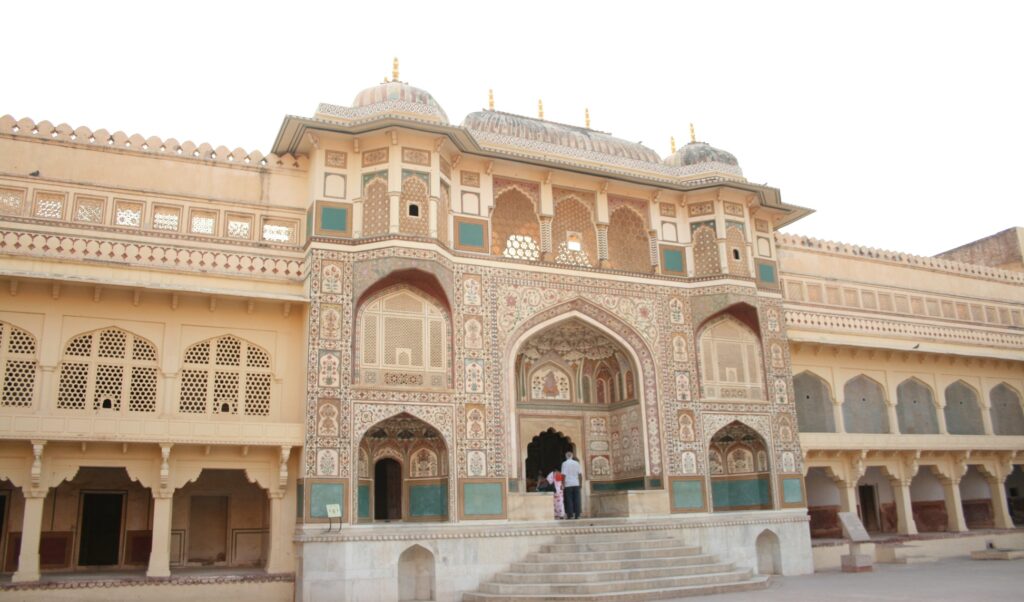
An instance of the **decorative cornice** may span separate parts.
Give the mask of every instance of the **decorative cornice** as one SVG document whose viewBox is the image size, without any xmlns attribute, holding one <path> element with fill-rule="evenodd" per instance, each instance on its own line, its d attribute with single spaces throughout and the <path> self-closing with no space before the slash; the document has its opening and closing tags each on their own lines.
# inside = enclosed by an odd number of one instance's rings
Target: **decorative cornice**
<svg viewBox="0 0 1024 602">
<path fill-rule="evenodd" d="M 245 584 L 254 583 L 295 582 L 295 573 L 282 573 L 280 574 L 251 574 L 196 576 L 142 577 L 103 578 L 75 580 L 45 581 L 25 583 L 12 583 L 0 584 L 0 592 L 40 590 L 95 589 L 129 587 L 162 586 Z"/>
<path fill-rule="evenodd" d="M 1024 273 L 930 257 L 921 256 L 905 253 L 818 239 L 806 236 L 785 234 L 776 232 L 775 237 L 776 245 L 781 249 L 791 248 L 803 251 L 809 251 L 853 257 L 951 273 L 969 277 L 1019 284 L 1024 284 Z"/>
</svg>

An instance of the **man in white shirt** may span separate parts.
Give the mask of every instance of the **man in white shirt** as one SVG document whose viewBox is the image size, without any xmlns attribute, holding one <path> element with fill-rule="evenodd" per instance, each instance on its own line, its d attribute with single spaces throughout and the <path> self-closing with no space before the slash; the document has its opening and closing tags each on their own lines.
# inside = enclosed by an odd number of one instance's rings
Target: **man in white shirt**
<svg viewBox="0 0 1024 602">
<path fill-rule="evenodd" d="M 579 519 L 581 512 L 580 489 L 582 478 L 582 471 L 580 463 L 574 459 L 573 452 L 567 451 L 565 455 L 566 459 L 562 464 L 561 471 L 564 477 L 565 497 L 564 503 L 567 519 Z"/>
</svg>

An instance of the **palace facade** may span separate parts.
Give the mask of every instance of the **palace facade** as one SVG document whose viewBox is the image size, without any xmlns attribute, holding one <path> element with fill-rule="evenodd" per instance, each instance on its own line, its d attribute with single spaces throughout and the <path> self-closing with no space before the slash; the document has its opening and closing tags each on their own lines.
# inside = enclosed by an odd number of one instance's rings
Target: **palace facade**
<svg viewBox="0 0 1024 602">
<path fill-rule="evenodd" d="M 431 94 L 398 80 L 397 73 L 344 106 L 321 104 L 312 117 L 286 116 L 270 154 L 3 117 L 0 125 L 0 561 L 20 599 L 149 597 L 245 595 L 253 599 L 459 599 L 498 591 L 487 582 L 559 534 L 613 537 L 665 533 L 753 573 L 807 574 L 841 547 L 812 546 L 812 538 L 841 538 L 836 512 L 859 511 L 868 529 L 880 534 L 983 529 L 991 537 L 1020 538 L 1013 525 L 1024 515 L 1024 279 L 1020 228 L 932 259 L 778 233 L 811 211 L 782 201 L 779 190 L 745 181 L 736 156 L 694 139 L 664 159 L 649 148 L 592 129 L 497 111 L 491 106 L 453 125 Z M 551 496 L 533 490 L 568 449 L 583 463 L 585 522 L 551 523 Z"/>
</svg>

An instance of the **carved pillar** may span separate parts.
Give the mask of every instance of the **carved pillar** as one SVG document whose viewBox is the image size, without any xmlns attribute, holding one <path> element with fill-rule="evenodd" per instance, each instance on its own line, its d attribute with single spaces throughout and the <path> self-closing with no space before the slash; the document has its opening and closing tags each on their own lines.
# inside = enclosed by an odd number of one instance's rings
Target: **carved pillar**
<svg viewBox="0 0 1024 602">
<path fill-rule="evenodd" d="M 936 412 L 937 418 L 938 430 L 940 434 L 948 434 L 948 429 L 946 421 L 944 409 L 944 405 L 938 405 Z"/>
<path fill-rule="evenodd" d="M 648 231 L 649 257 L 652 273 L 657 273 L 660 262 L 659 260 L 658 245 L 658 232 L 655 228 Z"/>
<path fill-rule="evenodd" d="M 982 418 L 984 435 L 994 435 L 994 428 L 991 413 L 991 406 L 985 403 L 983 399 L 978 399 L 979 403 L 978 403 Z"/>
<path fill-rule="evenodd" d="M 283 502 L 288 483 L 288 464 L 291 450 L 291 446 L 281 446 L 280 451 L 278 478 L 277 486 L 271 485 L 268 489 L 268 494 L 270 506 L 269 536 L 269 549 L 266 564 L 266 571 L 271 574 L 288 572 L 290 568 L 288 564 L 288 550 L 291 545 L 291 525 Z"/>
<path fill-rule="evenodd" d="M 857 485 L 857 481 L 837 481 L 837 485 L 839 492 L 840 510 L 843 512 L 851 512 L 856 513 L 858 508 Z"/>
<path fill-rule="evenodd" d="M 600 268 L 604 269 L 609 267 L 608 238 L 608 224 L 599 223 L 596 225 L 597 229 L 597 242 L 598 264 Z"/>
<path fill-rule="evenodd" d="M 151 549 L 146 577 L 167 577 L 171 575 L 169 566 L 170 558 L 171 525 L 173 501 L 173 491 L 156 489 L 152 492 L 154 497 Z"/>
<path fill-rule="evenodd" d="M 552 216 L 542 215 L 540 218 L 540 231 L 541 239 L 540 244 L 542 261 L 548 262 L 554 259 L 552 252 Z"/>
<path fill-rule="evenodd" d="M 48 488 L 24 489 L 23 493 L 25 501 L 22 526 L 20 552 L 17 571 L 11 576 L 14 583 L 36 581 L 40 580 L 40 544 L 44 501 L 47 494 Z"/>
<path fill-rule="evenodd" d="M 994 527 L 1001 529 L 1011 529 L 1015 528 L 1009 509 L 1005 488 L 1006 475 L 995 476 L 987 475 L 985 477 L 990 489 L 990 495 L 994 520 Z"/>
<path fill-rule="evenodd" d="M 842 408 L 842 403 L 833 402 L 833 410 L 836 433 L 846 433 L 844 418 Z"/>
<path fill-rule="evenodd" d="M 401 196 L 399 192 L 389 192 L 389 233 L 395 234 L 400 232 L 400 220 Z"/>
<path fill-rule="evenodd" d="M 913 517 L 910 488 L 911 478 L 894 478 L 890 480 L 897 512 L 897 531 L 901 534 L 913 535 L 918 533 L 915 521 Z"/>
<path fill-rule="evenodd" d="M 943 488 L 945 505 L 947 516 L 948 531 L 953 532 L 961 532 L 968 531 L 964 515 L 961 495 L 959 487 L 960 478 L 955 478 L 939 477 Z"/>
<path fill-rule="evenodd" d="M 899 434 L 898 418 L 895 405 L 886 400 L 885 405 L 889 423 L 889 432 L 893 434 Z"/>
</svg>

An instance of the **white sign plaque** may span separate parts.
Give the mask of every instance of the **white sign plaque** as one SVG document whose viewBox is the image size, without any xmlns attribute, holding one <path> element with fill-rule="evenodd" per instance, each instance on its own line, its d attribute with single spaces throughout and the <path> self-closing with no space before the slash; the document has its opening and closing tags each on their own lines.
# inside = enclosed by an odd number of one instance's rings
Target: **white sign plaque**
<svg viewBox="0 0 1024 602">
<path fill-rule="evenodd" d="M 326 504 L 325 507 L 328 518 L 341 518 L 341 504 Z"/>
</svg>

